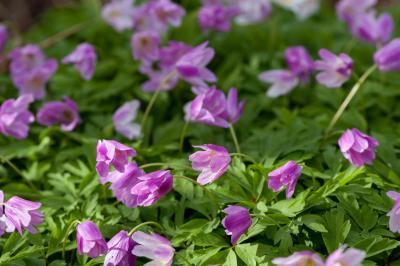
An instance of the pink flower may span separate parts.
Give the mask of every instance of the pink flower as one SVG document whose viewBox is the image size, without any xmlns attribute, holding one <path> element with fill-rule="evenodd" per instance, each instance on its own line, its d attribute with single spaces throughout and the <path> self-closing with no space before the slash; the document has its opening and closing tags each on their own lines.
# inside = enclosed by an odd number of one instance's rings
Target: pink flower
<svg viewBox="0 0 400 266">
<path fill-rule="evenodd" d="M 103 6 L 102 12 L 102 16 L 115 30 L 120 31 L 133 28 L 133 15 L 135 11 L 133 5 L 133 0 L 114 0 L 109 3 Z"/>
<path fill-rule="evenodd" d="M 84 254 L 92 258 L 96 258 L 102 255 L 106 254 L 108 249 L 107 244 L 102 235 L 99 229 L 96 224 L 91 221 L 86 221 L 79 224 L 76 229 L 76 233 L 77 249 L 80 256 Z"/>
<path fill-rule="evenodd" d="M 22 47 L 16 48 L 10 52 L 9 56 L 10 60 L 10 71 L 13 77 L 17 75 L 22 73 L 29 72 L 32 70 L 41 66 L 46 62 L 46 58 L 39 46 L 31 44 Z"/>
<path fill-rule="evenodd" d="M 252 224 L 252 220 L 250 215 L 248 209 L 244 207 L 232 205 L 230 205 L 222 211 L 228 215 L 222 220 L 222 224 L 225 229 L 226 234 L 231 236 L 231 244 L 235 246 L 238 240 L 239 240 L 240 236 L 244 234 Z"/>
<path fill-rule="evenodd" d="M 207 32 L 210 30 L 225 32 L 230 30 L 231 24 L 230 20 L 235 16 L 241 12 L 236 6 L 229 7 L 224 6 L 221 2 L 217 1 L 213 1 L 213 3 L 204 3 L 206 1 L 203 1 L 203 6 L 201 8 L 198 14 L 198 18 L 201 29 L 205 32 Z"/>
<path fill-rule="evenodd" d="M 379 70 L 383 72 L 394 71 L 400 71 L 400 38 L 398 38 L 391 41 L 391 42 L 384 46 L 379 49 L 374 55 L 374 60 L 375 64 L 379 67 Z"/>
<path fill-rule="evenodd" d="M 40 125 L 50 126 L 55 124 L 59 124 L 62 130 L 67 131 L 72 131 L 80 121 L 80 117 L 79 115 L 78 108 L 75 102 L 68 97 L 64 97 L 64 102 L 59 101 L 49 102 L 45 103 L 39 110 L 37 116 L 37 120 Z"/>
<path fill-rule="evenodd" d="M 238 103 L 238 93 L 236 88 L 231 88 L 228 93 L 227 100 L 226 110 L 227 112 L 227 119 L 230 124 L 234 124 L 239 120 L 242 113 L 245 105 L 245 101 L 243 100 Z"/>
<path fill-rule="evenodd" d="M 156 90 L 165 91 L 171 90 L 175 87 L 179 80 L 179 77 L 174 70 L 170 71 L 169 70 L 163 71 L 164 70 L 160 71 L 156 71 L 149 74 L 150 80 L 146 82 L 142 85 L 142 89 L 147 92 L 156 91 Z"/>
<path fill-rule="evenodd" d="M 272 260 L 272 264 L 273 263 L 278 266 L 324 266 L 324 263 L 320 256 L 310 251 L 303 251 L 299 252 L 294 252 L 291 256 L 283 258 L 276 258 Z"/>
<path fill-rule="evenodd" d="M 4 48 L 7 42 L 8 38 L 8 32 L 6 27 L 2 24 L 0 24 L 0 52 L 3 51 Z"/>
<path fill-rule="evenodd" d="M 152 7 L 152 9 L 157 20 L 165 25 L 171 25 L 175 27 L 177 27 L 181 25 L 181 21 L 186 12 L 185 11 L 181 6 L 168 0 L 157 0 Z"/>
<path fill-rule="evenodd" d="M 286 70 L 273 70 L 267 71 L 261 73 L 258 77 L 261 81 L 268 83 L 272 83 L 272 85 L 267 92 L 267 96 L 273 98 L 279 97 L 279 96 L 288 94 L 290 92 L 299 84 L 299 78 L 294 74 L 290 71 Z"/>
<path fill-rule="evenodd" d="M 73 52 L 65 57 L 62 62 L 65 64 L 71 63 L 75 64 L 75 66 L 79 71 L 83 79 L 88 80 L 92 78 L 94 72 L 95 66 L 97 60 L 97 56 L 95 50 L 95 49 L 91 44 L 85 43 L 81 43 L 83 44 L 78 45 Z"/>
<path fill-rule="evenodd" d="M 292 73 L 299 77 L 299 78 L 303 83 L 307 83 L 311 74 L 314 69 L 314 63 L 311 57 L 305 47 L 301 46 L 294 46 L 286 49 L 285 54 L 285 59 L 288 66 Z"/>
<path fill-rule="evenodd" d="M 162 69 L 170 69 L 174 67 L 176 63 L 182 56 L 186 54 L 193 49 L 192 47 L 182 42 L 172 41 L 168 42 L 168 46 L 160 48 L 159 55 L 160 53 L 160 60 L 159 64 Z"/>
<path fill-rule="evenodd" d="M 107 243 L 108 249 L 107 255 L 105 257 L 104 262 L 104 266 L 131 266 L 135 265 L 136 257 L 132 253 L 133 248 L 135 245 L 135 243 L 126 231 L 120 231 Z"/>
<path fill-rule="evenodd" d="M 142 31 L 133 34 L 131 39 L 131 43 L 133 58 L 137 60 L 141 60 L 146 63 L 150 63 L 157 60 L 159 57 L 159 45 L 160 41 L 159 37 L 157 33 L 153 31 Z"/>
<path fill-rule="evenodd" d="M 339 248 L 330 255 L 329 255 L 327 259 L 326 258 L 325 266 L 335 266 L 339 265 L 354 266 L 363 266 L 362 262 L 366 256 L 365 252 L 361 250 L 353 248 L 348 248 L 347 250 L 345 246 Z"/>
<path fill-rule="evenodd" d="M 388 217 L 389 215 L 389 228 L 392 232 L 396 233 L 396 232 L 400 233 L 400 193 L 393 191 L 389 191 L 388 193 L 387 191 L 387 196 L 395 201 L 395 203 L 392 209 L 387 215 Z"/>
<path fill-rule="evenodd" d="M 346 22 L 350 25 L 352 25 L 354 21 L 355 18 L 360 14 L 366 13 L 368 11 L 377 3 L 377 0 L 361 0 L 363 1 L 355 0 L 342 0 L 337 3 L 336 8 L 337 14 L 340 19 Z"/>
<path fill-rule="evenodd" d="M 137 138 L 141 135 L 141 129 L 140 124 L 132 122 L 136 119 L 138 110 L 140 106 L 140 102 L 137 100 L 133 100 L 123 104 L 123 105 L 116 110 L 113 116 L 113 120 L 114 126 L 117 132 L 122 135 L 131 140 Z"/>
<path fill-rule="evenodd" d="M 286 187 L 286 198 L 290 198 L 293 196 L 298 179 L 301 174 L 302 167 L 293 161 L 288 161 L 287 163 L 271 172 L 268 175 L 269 179 L 268 180 L 268 187 L 275 192 L 279 191 L 284 187 Z"/>
</svg>

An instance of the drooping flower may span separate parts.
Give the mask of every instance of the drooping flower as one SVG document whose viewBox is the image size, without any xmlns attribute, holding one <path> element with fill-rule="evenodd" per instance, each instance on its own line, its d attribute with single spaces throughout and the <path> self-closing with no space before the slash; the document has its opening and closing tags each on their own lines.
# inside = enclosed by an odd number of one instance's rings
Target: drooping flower
<svg viewBox="0 0 400 266">
<path fill-rule="evenodd" d="M 3 51 L 4 48 L 8 39 L 8 32 L 6 27 L 4 26 L 6 25 L 0 24 L 0 52 Z"/>
<path fill-rule="evenodd" d="M 288 161 L 287 163 L 271 172 L 268 175 L 269 179 L 268 180 L 268 187 L 275 192 L 280 191 L 284 186 L 286 189 L 286 198 L 290 198 L 293 196 L 298 179 L 301 174 L 302 167 L 293 161 Z"/>
<path fill-rule="evenodd" d="M 107 244 L 108 248 L 107 254 L 104 260 L 104 266 L 131 266 L 135 265 L 136 257 L 132 253 L 135 243 L 131 237 L 129 237 L 127 232 L 122 230 L 110 239 Z"/>
<path fill-rule="evenodd" d="M 137 197 L 137 206 L 149 206 L 155 204 L 159 199 L 167 194 L 172 188 L 173 182 L 173 178 L 169 170 L 160 170 L 148 173 L 138 177 L 138 183 L 131 188 L 131 194 Z"/>
<path fill-rule="evenodd" d="M 175 252 L 174 248 L 171 246 L 171 242 L 167 239 L 155 233 L 147 234 L 139 231 L 132 234 L 132 239 L 138 244 L 134 246 L 132 253 L 136 256 L 141 257 L 145 257 L 151 260 L 153 260 L 146 265 L 168 266 L 172 265 L 173 261 L 174 252 Z"/>
<path fill-rule="evenodd" d="M 314 69 L 314 64 L 313 60 L 306 49 L 302 46 L 294 46 L 286 49 L 285 54 L 285 59 L 288 66 L 292 73 L 293 73 L 298 76 L 303 83 L 307 83 L 311 74 Z"/>
<path fill-rule="evenodd" d="M 345 246 L 342 246 L 335 251 L 326 259 L 325 266 L 335 266 L 339 265 L 354 266 L 363 266 L 362 262 L 366 256 L 365 252 L 361 250 L 353 248 L 348 248 L 347 250 Z"/>
<path fill-rule="evenodd" d="M 234 124 L 239 120 L 242 113 L 245 105 L 245 101 L 243 100 L 238 103 L 238 96 L 237 89 L 235 88 L 231 88 L 228 93 L 227 100 L 227 104 L 226 108 L 227 112 L 227 119 L 229 123 Z"/>
<path fill-rule="evenodd" d="M 76 229 L 76 233 L 77 249 L 79 255 L 85 254 L 91 258 L 95 258 L 100 256 L 106 254 L 108 249 L 107 244 L 102 235 L 102 234 L 96 224 L 91 221 L 85 221 L 78 224 Z"/>
<path fill-rule="evenodd" d="M 257 23 L 262 21 L 268 17 L 271 13 L 272 7 L 270 0 L 249 0 L 245 1 L 237 0 L 237 6 L 239 9 L 239 14 L 235 18 L 235 22 L 241 25 L 247 25 Z"/>
<path fill-rule="evenodd" d="M 55 124 L 59 124 L 62 130 L 67 131 L 72 131 L 77 125 L 80 121 L 80 118 L 78 108 L 75 102 L 68 97 L 64 97 L 64 102 L 58 101 L 48 102 L 43 105 L 39 110 L 37 116 L 37 120 L 40 125 L 50 126 Z"/>
<path fill-rule="evenodd" d="M 395 203 L 393 207 L 389 213 L 386 215 L 389 216 L 389 228 L 392 232 L 396 233 L 396 232 L 400 233 L 400 193 L 393 191 L 389 191 L 386 195 L 395 201 Z"/>
<path fill-rule="evenodd" d="M 389 43 L 379 49 L 374 55 L 374 61 L 377 66 L 378 66 L 379 70 L 383 72 L 394 71 L 400 71 L 400 38 L 398 38 L 393 40 Z"/>
<path fill-rule="evenodd" d="M 99 140 L 97 146 L 97 154 L 96 159 L 97 163 L 96 166 L 96 170 L 100 177 L 106 178 L 108 176 L 110 169 L 110 164 L 118 171 L 122 173 L 125 169 L 125 167 L 128 163 L 128 157 L 132 157 L 136 156 L 136 152 L 134 149 L 120 143 L 114 140 Z"/>
<path fill-rule="evenodd" d="M 203 5 L 200 10 L 198 14 L 199 25 L 204 32 L 208 32 L 210 30 L 225 32 L 230 30 L 231 24 L 231 19 L 240 13 L 239 7 L 233 6 L 225 6 L 219 1 L 214 0 L 212 1 L 203 1 Z"/>
<path fill-rule="evenodd" d="M 228 207 L 223 210 L 223 212 L 228 215 L 222 220 L 222 224 L 225 229 L 226 234 L 231 236 L 231 244 L 235 246 L 240 236 L 246 232 L 251 225 L 252 221 L 251 217 L 247 208 L 233 205 L 229 205 Z"/>
<path fill-rule="evenodd" d="M 342 53 L 338 55 L 338 56 L 325 49 L 320 49 L 319 54 L 322 60 L 315 62 L 315 69 L 321 71 L 316 78 L 318 82 L 330 88 L 335 88 L 339 87 L 349 79 L 352 73 L 353 60 L 346 54 Z"/>
<path fill-rule="evenodd" d="M 352 25 L 354 21 L 358 16 L 358 15 L 363 14 L 371 10 L 371 9 L 377 2 L 377 0 L 365 0 L 361 1 L 357 0 L 340 0 L 336 5 L 336 9 L 338 17 L 343 21 L 347 22 L 350 25 Z"/>
<path fill-rule="evenodd" d="M 302 20 L 306 19 L 316 13 L 319 9 L 320 1 L 318 0 L 274 0 L 274 3 L 276 3 L 284 8 L 285 8 L 291 11 L 296 15 L 298 19 Z"/>
<path fill-rule="evenodd" d="M 291 256 L 273 259 L 272 262 L 273 263 L 278 266 L 324 266 L 324 263 L 320 256 L 310 251 L 303 251 L 299 252 L 294 252 Z"/>
<path fill-rule="evenodd" d="M 353 129 L 348 129 L 343 133 L 338 142 L 341 151 L 346 159 L 350 161 L 350 163 L 356 167 L 360 167 L 366 164 L 371 164 L 375 158 L 375 150 L 379 143 L 374 138 L 363 133 L 354 127 Z"/>
<path fill-rule="evenodd" d="M 23 139 L 27 137 L 29 129 L 29 124 L 34 121 L 34 117 L 32 113 L 28 109 L 30 103 L 33 102 L 33 97 L 30 95 L 24 95 L 16 99 L 9 99 L 4 102 L 0 107 L 0 132 L 6 136 L 12 136 L 18 139 Z"/>
<path fill-rule="evenodd" d="M 118 31 L 122 31 L 126 29 L 131 29 L 133 26 L 133 15 L 135 11 L 132 0 L 114 0 L 109 3 L 103 6 L 102 12 L 102 16 L 114 29 Z"/>
<path fill-rule="evenodd" d="M 87 43 L 83 43 L 78 45 L 73 52 L 65 57 L 62 62 L 65 64 L 73 63 L 80 73 L 83 79 L 88 80 L 92 78 L 95 68 L 96 60 L 97 62 L 97 57 L 95 49 L 91 44 Z"/>
<path fill-rule="evenodd" d="M 131 43 L 133 58 L 137 60 L 141 60 L 146 63 L 151 63 L 159 58 L 159 45 L 160 41 L 159 37 L 157 33 L 153 31 L 141 31 L 133 34 L 131 39 Z"/>
<path fill-rule="evenodd" d="M 266 71 L 261 73 L 258 77 L 261 81 L 268 83 L 272 83 L 272 85 L 269 89 L 266 94 L 268 97 L 275 98 L 287 94 L 293 90 L 299 83 L 299 78 L 294 74 L 290 71 L 286 70 L 272 70 L 270 71 Z"/>
<path fill-rule="evenodd" d="M 229 153 L 225 147 L 220 146 L 212 144 L 203 144 L 205 145 L 194 146 L 195 148 L 199 148 L 204 151 L 198 151 L 190 155 L 189 159 L 192 163 L 192 168 L 197 171 L 201 171 L 201 173 L 198 177 L 197 182 L 202 185 L 205 185 L 213 182 L 223 175 L 227 170 L 231 160 Z"/>
<path fill-rule="evenodd" d="M 141 133 L 141 129 L 140 124 L 132 122 L 136 119 L 138 110 L 140 106 L 140 102 L 137 100 L 133 100 L 123 104 L 123 105 L 116 110 L 113 116 L 113 121 L 116 131 L 120 134 L 131 140 L 139 137 Z"/>
</svg>

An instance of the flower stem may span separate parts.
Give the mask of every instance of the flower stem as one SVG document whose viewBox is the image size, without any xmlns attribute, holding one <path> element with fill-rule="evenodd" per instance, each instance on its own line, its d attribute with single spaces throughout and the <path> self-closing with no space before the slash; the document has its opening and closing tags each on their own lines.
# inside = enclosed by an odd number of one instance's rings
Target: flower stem
<svg viewBox="0 0 400 266">
<path fill-rule="evenodd" d="M 154 104 L 160 93 L 161 89 L 159 87 L 152 96 L 148 105 L 145 111 L 141 124 L 141 129 L 144 133 L 146 123 L 149 115 Z"/>
<path fill-rule="evenodd" d="M 330 122 L 329 126 L 328 127 L 325 132 L 326 137 L 333 128 L 342 115 L 345 110 L 353 98 L 357 93 L 360 88 L 368 77 L 374 72 L 377 67 L 376 65 L 373 65 L 364 73 L 353 87 L 350 92 L 342 103 L 341 105 Z"/>
<path fill-rule="evenodd" d="M 230 153 L 231 156 L 235 156 L 242 157 L 246 159 L 254 164 L 258 164 L 257 163 L 253 158 L 248 155 L 241 153 Z"/>
<path fill-rule="evenodd" d="M 241 154 L 239 153 L 241 153 L 239 143 L 237 138 L 236 133 L 232 124 L 229 124 L 230 133 L 231 133 L 234 143 L 237 153 Z"/>
<path fill-rule="evenodd" d="M 186 121 L 182 129 L 180 137 L 179 147 L 179 151 L 182 152 L 183 150 L 184 139 L 190 122 L 188 121 L 190 120 Z"/>
<path fill-rule="evenodd" d="M 134 227 L 128 234 L 129 238 L 131 236 L 142 227 L 148 225 L 153 225 L 161 229 L 161 230 L 165 230 L 164 229 L 159 223 L 152 221 L 148 221 L 143 223 L 142 223 Z"/>
<path fill-rule="evenodd" d="M 31 188 L 32 189 L 36 192 L 40 192 L 39 191 L 33 183 L 29 180 L 27 180 L 21 170 L 19 170 L 17 166 L 11 162 L 11 161 L 4 157 L 1 157 L 0 160 L 11 167 L 16 173 L 24 179 Z"/>
<path fill-rule="evenodd" d="M 74 220 L 67 228 L 63 243 L 62 256 L 65 260 L 65 253 L 66 245 L 68 238 L 69 233 L 73 226 L 81 221 L 77 220 Z"/>
</svg>

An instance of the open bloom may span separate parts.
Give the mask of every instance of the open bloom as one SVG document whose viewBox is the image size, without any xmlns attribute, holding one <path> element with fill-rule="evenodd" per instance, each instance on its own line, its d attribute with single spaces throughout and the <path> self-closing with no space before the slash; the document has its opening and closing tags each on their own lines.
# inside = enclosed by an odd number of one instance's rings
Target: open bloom
<svg viewBox="0 0 400 266">
<path fill-rule="evenodd" d="M 172 188 L 173 182 L 173 178 L 169 170 L 158 170 L 138 177 L 137 184 L 131 188 L 131 194 L 137 197 L 137 206 L 149 206 L 155 204 L 159 199 L 167 194 Z"/>
<path fill-rule="evenodd" d="M 319 54 L 322 60 L 315 62 L 315 69 L 321 71 L 316 78 L 318 82 L 330 88 L 335 88 L 339 87 L 351 77 L 352 71 L 353 62 L 351 58 L 346 54 L 342 53 L 338 56 L 325 49 L 320 49 Z"/>
<path fill-rule="evenodd" d="M 109 169 L 111 164 L 118 172 L 124 172 L 125 167 L 128 163 L 128 158 L 136 156 L 136 152 L 134 149 L 113 140 L 99 140 L 97 146 L 97 154 L 96 159 L 97 163 L 96 166 L 96 170 L 100 177 L 106 177 L 109 173 Z"/>
<path fill-rule="evenodd" d="M 185 14 L 186 13 L 184 9 L 179 5 L 169 0 L 158 0 L 153 3 L 153 4 L 151 9 L 155 17 L 158 21 L 166 26 L 170 25 L 176 27 L 180 26 L 181 24 L 182 18 Z"/>
<path fill-rule="evenodd" d="M 287 94 L 293 90 L 299 83 L 299 78 L 294 74 L 290 71 L 286 70 L 273 70 L 267 71 L 260 73 L 258 77 L 261 81 L 268 83 L 272 83 L 272 85 L 266 93 L 268 97 L 275 98 Z"/>
<path fill-rule="evenodd" d="M 193 49 L 194 48 L 182 42 L 172 41 L 170 41 L 167 46 L 160 48 L 159 52 L 160 56 L 159 60 L 160 60 L 159 64 L 162 69 L 170 69 L 175 66 L 176 62 L 184 55 L 188 53 L 189 51 Z"/>
<path fill-rule="evenodd" d="M 387 214 L 389 217 L 389 228 L 392 232 L 396 233 L 396 232 L 400 233 L 400 193 L 393 191 L 389 191 L 386 195 L 395 201 L 395 203 L 391 211 Z"/>
<path fill-rule="evenodd" d="M 132 253 L 133 248 L 135 244 L 131 237 L 129 237 L 127 232 L 122 230 L 110 239 L 107 244 L 108 248 L 107 254 L 104 260 L 104 266 L 131 266 L 135 265 L 136 258 Z"/>
<path fill-rule="evenodd" d="M 272 264 L 273 263 L 278 266 L 324 266 L 324 263 L 320 256 L 310 251 L 303 251 L 299 252 L 294 253 L 290 256 L 283 258 L 276 258 L 272 260 Z"/>
<path fill-rule="evenodd" d="M 102 12 L 102 16 L 114 29 L 118 31 L 122 31 L 126 29 L 129 29 L 133 27 L 133 22 L 132 17 L 134 13 L 133 0 L 114 0 L 109 3 L 103 6 Z"/>
<path fill-rule="evenodd" d="M 374 138 L 363 133 L 357 129 L 353 128 L 345 131 L 340 138 L 338 142 L 341 151 L 346 159 L 350 161 L 350 163 L 356 167 L 360 167 L 366 164 L 371 164 L 375 158 L 375 148 L 380 144 Z"/>
<path fill-rule="evenodd" d="M 123 104 L 123 105 L 116 110 L 113 116 L 113 121 L 116 131 L 120 134 L 131 140 L 139 137 L 141 133 L 141 129 L 140 124 L 132 122 L 136 119 L 138 110 L 140 106 L 140 102 L 137 100 L 133 100 Z"/>
<path fill-rule="evenodd" d="M 132 35 L 131 42 L 132 51 L 134 59 L 138 60 L 142 60 L 143 62 L 150 63 L 158 59 L 159 57 L 159 46 L 160 40 L 157 32 L 153 31 L 140 31 Z"/>
<path fill-rule="evenodd" d="M 354 36 L 360 40 L 374 44 L 383 44 L 390 40 L 392 33 L 394 29 L 394 22 L 392 18 L 389 14 L 385 13 L 377 17 L 374 11 L 369 12 L 358 15 L 351 26 L 351 29 Z"/>
<path fill-rule="evenodd" d="M 29 104 L 33 101 L 33 97 L 30 95 L 24 95 L 16 99 L 9 99 L 4 102 L 0 107 L 0 132 L 6 136 L 12 136 L 18 139 L 23 139 L 27 137 L 29 129 L 29 124 L 34 121 L 34 117 L 32 113 L 28 110 Z"/>
<path fill-rule="evenodd" d="M 237 6 L 239 9 L 239 13 L 235 18 L 235 22 L 239 24 L 244 25 L 253 24 L 262 21 L 270 15 L 272 7 L 270 0 L 251 0 L 243 1 L 239 0 L 235 2 L 237 2 Z"/>
<path fill-rule="evenodd" d="M 39 110 L 37 116 L 37 120 L 40 125 L 50 126 L 55 124 L 59 124 L 62 130 L 67 131 L 72 131 L 80 121 L 80 117 L 79 115 L 78 108 L 75 102 L 68 97 L 64 97 L 64 102 L 59 101 L 49 102 L 45 103 Z"/>
<path fill-rule="evenodd" d="M 393 40 L 389 43 L 379 49 L 374 55 L 374 60 L 375 64 L 379 67 L 379 70 L 383 72 L 394 71 L 400 71 L 400 38 L 398 38 Z"/>
<path fill-rule="evenodd" d="M 346 22 L 351 26 L 354 21 L 354 19 L 356 19 L 358 15 L 366 13 L 366 12 L 371 10 L 371 9 L 377 2 L 377 0 L 365 0 L 361 1 L 357 0 L 342 0 L 337 3 L 336 8 L 337 14 L 340 19 Z"/>
<path fill-rule="evenodd" d="M 21 47 L 16 48 L 10 52 L 9 56 L 10 60 L 10 71 L 13 77 L 17 75 L 25 72 L 29 72 L 34 69 L 41 66 L 46 62 L 46 58 L 43 52 L 38 45 L 29 44 L 28 45 Z"/>
<path fill-rule="evenodd" d="M 234 245 L 236 244 L 241 235 L 245 233 L 251 225 L 252 223 L 251 217 L 247 208 L 233 205 L 230 205 L 222 211 L 228 215 L 222 220 L 222 224 L 226 230 L 225 229 L 226 234 L 231 236 L 231 244 Z"/>
<path fill-rule="evenodd" d="M 213 182 L 223 175 L 226 172 L 231 161 L 231 158 L 228 151 L 224 147 L 212 144 L 203 144 L 205 145 L 195 146 L 194 147 L 203 149 L 203 151 L 199 151 L 194 153 L 189 156 L 189 159 L 192 163 L 192 167 L 194 170 L 201 171 L 201 173 L 198 177 L 197 182 L 202 185 L 205 185 Z"/>
<path fill-rule="evenodd" d="M 62 62 L 65 64 L 71 63 L 75 64 L 75 66 L 79 71 L 83 79 L 88 80 L 92 78 L 94 72 L 95 66 L 97 59 L 97 57 L 95 49 L 91 44 L 85 43 L 81 43 L 83 44 L 78 45 L 73 52 L 65 57 Z"/>
<path fill-rule="evenodd" d="M 366 256 L 365 252 L 361 250 L 353 248 L 348 248 L 347 250 L 345 246 L 339 248 L 330 255 L 329 255 L 327 259 L 326 258 L 325 266 L 335 266 L 339 265 L 354 266 L 363 266 L 362 262 Z"/>
<path fill-rule="evenodd" d="M 6 27 L 2 24 L 0 24 L 0 52 L 3 51 L 4 48 L 8 39 L 8 32 Z"/>
<path fill-rule="evenodd" d="M 76 232 L 77 250 L 80 256 L 84 254 L 92 258 L 95 258 L 100 256 L 106 254 L 108 248 L 107 244 L 102 235 L 99 229 L 96 224 L 91 221 L 86 221 L 81 223 L 77 225 Z"/>
<path fill-rule="evenodd" d="M 274 192 L 278 192 L 284 187 L 286 187 L 286 198 L 290 198 L 293 196 L 298 179 L 301 174 L 302 167 L 293 161 L 288 161 L 287 163 L 271 172 L 268 175 L 269 179 L 268 180 L 268 187 L 271 188 Z"/>
<path fill-rule="evenodd" d="M 167 239 L 155 233 L 147 234 L 139 231 L 132 234 L 132 239 L 138 244 L 134 246 L 132 253 L 136 256 L 145 257 L 151 260 L 153 260 L 146 265 L 168 266 L 172 265 L 175 249 L 171 246 L 171 242 Z"/>
<path fill-rule="evenodd" d="M 294 46 L 286 49 L 285 54 L 285 59 L 288 66 L 292 73 L 293 73 L 298 76 L 303 83 L 309 82 L 308 81 L 311 74 L 314 69 L 314 64 L 313 60 L 306 49 L 302 46 Z"/>
<path fill-rule="evenodd" d="M 235 6 L 224 6 L 220 1 L 216 1 L 203 1 L 203 5 L 200 10 L 198 14 L 199 25 L 204 32 L 206 32 L 209 30 L 214 30 L 218 31 L 225 32 L 230 30 L 231 24 L 230 20 L 235 16 L 240 13 L 239 9 Z"/>
</svg>

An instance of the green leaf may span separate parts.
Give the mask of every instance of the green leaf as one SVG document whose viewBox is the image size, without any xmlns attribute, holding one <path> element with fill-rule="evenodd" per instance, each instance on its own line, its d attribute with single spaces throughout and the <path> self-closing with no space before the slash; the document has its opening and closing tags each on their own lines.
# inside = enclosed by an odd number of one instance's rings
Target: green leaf
<svg viewBox="0 0 400 266">
<path fill-rule="evenodd" d="M 339 209 L 332 209 L 332 210 L 324 214 L 325 223 L 325 227 L 327 230 L 327 232 L 322 234 L 323 239 L 328 252 L 332 252 L 336 249 L 341 245 L 345 243 L 345 240 L 350 230 L 351 226 L 350 220 L 344 220 L 344 214 L 343 210 Z"/>
<path fill-rule="evenodd" d="M 317 215 L 307 214 L 308 215 L 304 215 L 300 218 L 303 223 L 308 227 L 313 230 L 317 232 L 325 233 L 329 231 L 324 227 L 324 219 L 321 217 Z"/>
<path fill-rule="evenodd" d="M 226 266 L 237 266 L 237 260 L 235 252 L 231 249 L 229 252 L 225 262 L 223 265 Z"/>
</svg>

